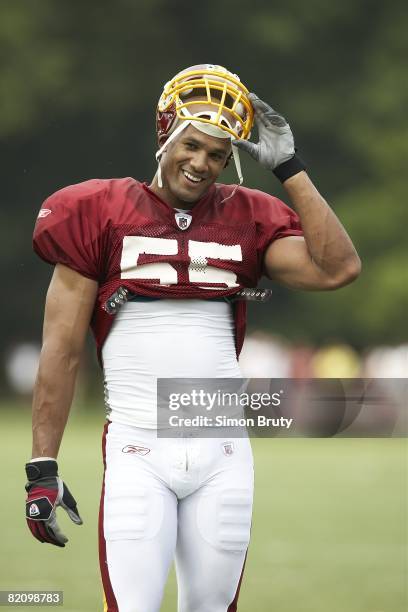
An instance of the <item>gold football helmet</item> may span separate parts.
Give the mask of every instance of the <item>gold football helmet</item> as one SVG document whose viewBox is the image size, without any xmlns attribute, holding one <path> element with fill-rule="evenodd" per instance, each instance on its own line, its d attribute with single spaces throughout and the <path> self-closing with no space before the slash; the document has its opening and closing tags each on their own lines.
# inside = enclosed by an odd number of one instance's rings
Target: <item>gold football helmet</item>
<svg viewBox="0 0 408 612">
<path fill-rule="evenodd" d="M 159 185 L 161 186 L 160 158 L 167 145 L 185 128 L 190 124 L 201 131 L 215 137 L 236 140 L 249 138 L 254 118 L 254 113 L 252 105 L 248 97 L 249 90 L 242 84 L 238 76 L 232 73 L 222 66 L 209 64 L 202 64 L 193 66 L 181 71 L 165 85 L 157 106 L 156 118 L 157 132 L 160 149 L 156 152 L 156 158 L 159 163 Z M 243 181 L 240 164 L 238 149 L 233 146 L 232 151 L 240 183 Z"/>
<path fill-rule="evenodd" d="M 245 139 L 249 137 L 253 122 L 253 108 L 248 96 L 248 90 L 241 82 L 238 76 L 230 72 L 222 66 L 207 64 L 203 64 L 190 67 L 180 72 L 170 81 L 165 86 L 157 106 L 157 129 L 159 138 L 170 133 L 177 119 L 181 121 L 193 121 L 216 127 L 227 133 L 234 139 Z"/>
</svg>

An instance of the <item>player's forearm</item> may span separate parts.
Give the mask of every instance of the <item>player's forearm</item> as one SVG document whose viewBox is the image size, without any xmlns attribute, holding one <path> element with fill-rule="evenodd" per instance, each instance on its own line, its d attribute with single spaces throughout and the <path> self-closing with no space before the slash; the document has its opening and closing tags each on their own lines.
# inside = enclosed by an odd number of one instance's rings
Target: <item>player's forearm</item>
<svg viewBox="0 0 408 612">
<path fill-rule="evenodd" d="M 32 457 L 57 457 L 58 452 L 69 413 L 74 393 L 75 383 L 79 362 L 79 355 L 64 352 L 56 346 L 52 347 L 44 346 L 41 356 L 39 369 L 34 391 L 32 414 L 32 428 L 33 436 Z"/>
<path fill-rule="evenodd" d="M 351 240 L 343 226 L 332 210 L 313 184 L 306 172 L 301 172 L 284 181 L 284 187 L 287 192 L 294 207 L 300 218 L 305 239 L 309 253 L 314 262 L 320 269 L 337 283 L 344 284 L 351 281 L 358 276 L 361 268 L 361 262 Z"/>
</svg>

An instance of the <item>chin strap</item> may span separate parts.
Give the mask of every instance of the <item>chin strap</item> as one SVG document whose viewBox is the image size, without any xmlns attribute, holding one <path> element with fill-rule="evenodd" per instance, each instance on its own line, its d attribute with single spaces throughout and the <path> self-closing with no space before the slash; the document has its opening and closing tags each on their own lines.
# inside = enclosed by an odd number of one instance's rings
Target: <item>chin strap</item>
<svg viewBox="0 0 408 612">
<path fill-rule="evenodd" d="M 240 160 L 239 151 L 238 147 L 234 146 L 233 142 L 233 138 L 232 140 L 232 152 L 239 181 L 239 185 L 242 185 L 243 181 L 243 177 L 242 173 Z"/>
<path fill-rule="evenodd" d="M 178 127 L 172 132 L 166 141 L 159 150 L 155 153 L 156 160 L 158 163 L 158 172 L 157 170 L 158 178 L 158 184 L 159 188 L 163 188 L 162 175 L 160 162 L 163 154 L 166 148 L 172 140 L 182 132 L 190 123 L 190 121 L 182 121 Z"/>
</svg>

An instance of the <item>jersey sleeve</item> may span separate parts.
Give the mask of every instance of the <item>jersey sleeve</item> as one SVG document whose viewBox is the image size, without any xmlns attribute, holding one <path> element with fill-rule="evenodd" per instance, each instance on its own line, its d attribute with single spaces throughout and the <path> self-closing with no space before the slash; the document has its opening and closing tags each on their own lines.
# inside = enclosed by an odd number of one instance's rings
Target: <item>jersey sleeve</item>
<svg viewBox="0 0 408 612">
<path fill-rule="evenodd" d="M 94 180 L 64 188 L 47 198 L 40 209 L 34 229 L 33 242 L 34 251 L 45 261 L 53 265 L 60 263 L 69 267 L 82 275 L 94 280 L 100 280 L 103 275 L 103 233 L 102 210 L 104 204 L 105 192 L 103 181 Z"/>
<path fill-rule="evenodd" d="M 254 210 L 255 220 L 257 228 L 257 246 L 258 254 L 263 258 L 266 248 L 274 241 L 289 236 L 303 236 L 303 232 L 299 218 L 296 212 L 279 199 L 262 192 L 257 192 Z"/>
</svg>

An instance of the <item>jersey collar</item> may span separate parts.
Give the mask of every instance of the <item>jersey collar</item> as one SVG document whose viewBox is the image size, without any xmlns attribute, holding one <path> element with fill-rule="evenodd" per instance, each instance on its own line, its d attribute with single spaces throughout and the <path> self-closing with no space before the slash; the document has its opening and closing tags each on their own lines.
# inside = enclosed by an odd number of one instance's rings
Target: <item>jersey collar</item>
<svg viewBox="0 0 408 612">
<path fill-rule="evenodd" d="M 209 205 L 212 200 L 213 202 L 216 192 L 216 188 L 215 184 L 212 184 L 202 198 L 196 202 L 192 208 L 187 211 L 189 215 L 195 216 L 198 212 L 200 210 L 207 205 Z M 159 202 L 163 205 L 170 211 L 174 214 L 177 210 L 171 206 L 164 200 L 151 190 L 146 182 L 142 183 L 143 188 L 147 194 Z"/>
</svg>

